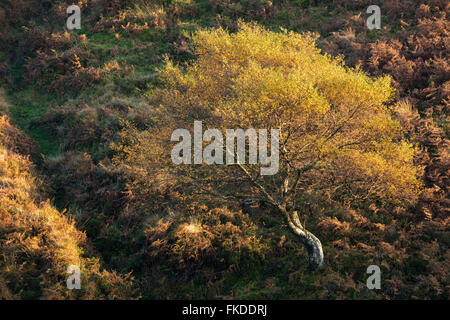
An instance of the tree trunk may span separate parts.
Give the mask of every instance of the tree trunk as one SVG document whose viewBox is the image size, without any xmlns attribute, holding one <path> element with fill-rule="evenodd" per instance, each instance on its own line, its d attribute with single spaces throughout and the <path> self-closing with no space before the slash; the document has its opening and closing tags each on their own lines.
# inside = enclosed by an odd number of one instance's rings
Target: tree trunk
<svg viewBox="0 0 450 320">
<path fill-rule="evenodd" d="M 301 240 L 307 247 L 309 255 L 309 267 L 313 270 L 323 265 L 323 254 L 322 245 L 319 239 L 313 234 L 306 230 L 306 228 L 301 224 L 296 211 L 290 212 L 286 206 L 289 196 L 293 196 L 287 192 L 283 191 L 283 193 L 287 193 L 285 201 L 281 203 L 275 200 L 265 189 L 259 182 L 255 180 L 246 168 L 242 165 L 238 163 L 239 168 L 245 173 L 250 180 L 261 192 L 266 198 L 266 200 L 286 216 L 289 225 L 293 232 L 299 236 Z M 300 173 L 305 170 L 308 170 L 317 164 L 317 161 L 312 164 L 303 168 L 302 170 L 298 171 Z M 295 188 L 297 183 L 293 183 Z M 286 185 L 284 189 L 288 189 Z"/>
<path fill-rule="evenodd" d="M 288 224 L 295 234 L 297 234 L 308 249 L 309 257 L 309 267 L 313 270 L 323 265 L 323 254 L 322 245 L 319 239 L 313 234 L 306 230 L 300 222 L 298 215 L 296 211 L 292 212 L 285 212 L 288 220 Z"/>
</svg>

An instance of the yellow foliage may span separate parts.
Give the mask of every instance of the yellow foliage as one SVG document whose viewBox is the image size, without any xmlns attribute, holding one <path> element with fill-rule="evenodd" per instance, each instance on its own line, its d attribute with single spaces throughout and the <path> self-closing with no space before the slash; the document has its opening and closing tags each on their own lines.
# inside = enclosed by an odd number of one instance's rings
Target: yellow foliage
<svg viewBox="0 0 450 320">
<path fill-rule="evenodd" d="M 280 130 L 280 170 L 274 180 L 265 179 L 267 184 L 292 183 L 298 170 L 303 173 L 299 185 L 319 192 L 331 190 L 338 196 L 342 192 L 346 200 L 366 200 L 371 197 L 381 201 L 400 203 L 413 203 L 420 191 L 419 177 L 422 169 L 414 166 L 414 147 L 403 140 L 400 123 L 392 117 L 388 105 L 393 95 L 389 77 L 371 78 L 359 70 L 346 67 L 341 59 L 322 54 L 315 45 L 316 35 L 303 35 L 287 31 L 273 32 L 256 25 L 241 23 L 238 32 L 232 34 L 222 29 L 198 31 L 192 38 L 197 59 L 183 66 L 179 66 L 168 60 L 163 68 L 159 70 L 164 86 L 153 90 L 149 96 L 155 106 L 154 119 L 157 126 L 149 133 L 135 135 L 136 139 L 148 139 L 153 141 L 131 146 L 125 151 L 130 164 L 145 163 L 136 159 L 162 160 L 164 152 L 168 154 L 171 128 L 190 128 L 194 120 L 201 120 L 208 128 L 255 128 Z M 158 148 L 144 147 L 160 144 Z M 215 177 L 221 175 L 216 169 Z"/>
</svg>

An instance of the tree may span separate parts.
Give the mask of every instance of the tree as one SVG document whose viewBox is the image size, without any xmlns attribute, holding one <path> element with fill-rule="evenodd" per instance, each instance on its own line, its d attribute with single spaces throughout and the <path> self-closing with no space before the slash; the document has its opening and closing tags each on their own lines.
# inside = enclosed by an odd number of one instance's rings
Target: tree
<svg viewBox="0 0 450 320">
<path fill-rule="evenodd" d="M 154 124 L 150 130 L 141 131 L 129 126 L 122 132 L 123 142 L 115 147 L 119 152 L 115 162 L 126 163 L 136 179 L 134 185 L 142 191 L 161 185 L 163 180 L 177 186 L 186 197 L 200 197 L 205 193 L 217 199 L 246 198 L 267 203 L 284 216 L 289 226 L 308 248 L 311 268 L 324 264 L 321 241 L 304 227 L 299 218 L 299 210 L 306 210 L 301 197 L 310 194 L 330 194 L 337 200 L 358 203 L 378 202 L 382 204 L 404 205 L 415 201 L 421 186 L 417 178 L 421 170 L 413 165 L 414 147 L 402 138 L 399 123 L 393 118 L 387 105 L 393 94 L 389 77 L 372 79 L 359 70 L 347 68 L 340 59 L 324 54 L 315 46 L 316 36 L 284 31 L 276 33 L 255 25 L 241 24 L 238 33 L 231 34 L 222 29 L 199 31 L 193 37 L 196 59 L 183 66 L 178 66 L 169 60 L 159 72 L 162 85 L 151 91 L 148 96 L 153 106 Z M 260 164 L 210 165 L 174 165 L 170 160 L 170 151 L 174 143 L 169 140 L 173 130 L 179 128 L 191 128 L 195 120 L 202 120 L 205 128 L 217 128 L 223 132 L 229 128 L 251 128 L 280 129 L 279 146 L 280 154 L 278 174 L 271 176 L 260 176 Z"/>
</svg>

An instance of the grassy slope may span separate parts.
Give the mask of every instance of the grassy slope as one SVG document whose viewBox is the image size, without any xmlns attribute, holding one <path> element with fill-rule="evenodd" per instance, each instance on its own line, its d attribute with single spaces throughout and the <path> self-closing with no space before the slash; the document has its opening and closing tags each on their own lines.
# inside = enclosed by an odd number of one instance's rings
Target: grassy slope
<svg viewBox="0 0 450 320">
<path fill-rule="evenodd" d="M 191 56 L 180 48 L 184 35 L 201 27 L 217 26 L 217 19 L 209 1 L 195 1 L 195 14 L 189 14 L 190 6 L 186 9 L 180 4 L 178 23 L 168 23 L 174 19 L 167 19 L 167 27 L 153 26 L 136 34 L 130 35 L 119 28 L 113 32 L 92 30 L 87 23 L 83 23 L 83 28 L 73 34 L 86 36 L 86 43 L 73 40 L 73 48 L 81 48 L 96 57 L 91 65 L 101 68 L 110 61 L 134 66 L 134 73 L 124 74 L 110 73 L 94 85 L 72 92 L 63 90 L 51 93 L 36 83 L 26 84 L 23 79 L 25 59 L 10 65 L 12 81 L 8 93 L 8 101 L 10 105 L 10 115 L 19 126 L 40 144 L 42 153 L 48 156 L 56 156 L 63 152 L 75 149 L 87 151 L 97 160 L 103 159 L 104 153 L 99 152 L 100 141 L 74 147 L 67 143 L 66 136 L 57 134 L 46 125 L 47 112 L 57 107 L 71 105 L 80 108 L 86 104 L 95 109 L 115 101 L 123 101 L 131 106 L 145 104 L 145 90 L 154 82 L 151 76 L 168 53 L 180 62 Z M 412 289 L 418 278 L 412 278 L 401 293 L 385 292 L 381 295 L 364 290 L 365 274 L 364 267 L 372 257 L 381 256 L 390 250 L 394 250 L 392 261 L 397 259 L 395 249 L 382 247 L 379 243 L 393 243 L 397 239 L 390 239 L 390 235 L 376 229 L 376 223 L 382 222 L 388 226 L 394 220 L 390 217 L 384 218 L 370 212 L 364 213 L 370 220 L 367 228 L 373 228 L 376 235 L 368 240 L 368 232 L 357 228 L 359 221 L 344 211 L 332 212 L 328 216 L 336 217 L 354 226 L 354 232 L 340 234 L 340 226 L 335 226 L 334 232 L 323 231 L 323 241 L 331 266 L 323 273 L 308 273 L 304 257 L 305 251 L 297 246 L 296 239 L 272 218 L 263 214 L 260 218 L 255 217 L 259 227 L 260 235 L 269 247 L 264 262 L 257 262 L 254 266 L 229 273 L 215 284 L 218 295 L 242 298 L 336 298 L 345 296 L 349 298 L 400 297 L 410 297 L 415 294 Z M 276 15 L 268 18 L 242 11 L 230 9 L 218 10 L 222 17 L 221 24 L 233 27 L 237 18 L 256 20 L 269 27 L 276 29 L 281 26 L 294 31 L 319 30 L 323 37 L 329 37 L 332 31 L 345 30 L 349 25 L 348 18 L 362 11 L 355 9 L 327 9 L 323 6 L 309 7 L 302 12 L 305 2 L 299 1 L 292 6 L 279 9 Z M 164 285 L 143 295 L 150 298 L 183 297 L 201 298 L 207 296 L 202 277 L 194 278 L 179 285 L 175 280 L 172 288 Z M 395 279 L 413 269 L 416 276 L 424 276 L 428 272 L 422 258 L 405 262 L 398 262 L 398 270 L 392 269 L 384 270 L 388 278 Z M 373 42 L 380 36 L 394 37 L 399 25 L 393 22 L 387 29 L 380 31 L 362 31 L 357 35 Z M 163 278 L 170 282 L 177 278 L 177 272 L 173 273 L 167 265 L 157 267 Z M 375 252 L 360 250 L 343 250 L 347 247 L 357 248 L 360 242 L 373 247 Z M 397 230 L 408 223 L 406 219 L 398 219 L 392 227 Z M 53 32 L 63 32 L 63 24 L 55 23 Z M 71 123 L 72 117 L 59 125 L 73 125 L 76 130 L 77 123 Z M 138 15 L 139 9 L 130 9 L 130 16 Z M 111 249 L 112 253 L 103 251 L 105 257 L 118 253 Z M 287 239 L 280 249 L 279 244 L 283 236 Z M 443 292 L 438 293 L 432 292 L 432 296 L 446 296 Z M 342 24 L 332 25 L 336 20 L 343 20 Z M 83 17 L 87 22 L 91 13 Z M 399 237 L 398 233 L 392 232 L 394 238 Z M 339 246 L 331 243 L 343 241 Z M 137 24 L 143 25 L 145 18 Z M 126 19 L 119 24 L 126 25 Z M 428 291 L 421 289 L 425 296 Z M 106 19 L 115 15 L 105 15 Z M 399 287 L 393 285 L 391 291 Z M 346 243 L 350 237 L 352 243 Z M 131 271 L 125 267 L 124 272 Z M 19 26 L 15 31 L 20 32 Z"/>
<path fill-rule="evenodd" d="M 154 71 L 161 62 L 166 54 L 174 54 L 174 43 L 170 43 L 166 38 L 172 38 L 177 35 L 187 34 L 199 28 L 216 26 L 215 12 L 210 10 L 212 5 L 207 1 L 199 1 L 194 3 L 197 8 L 195 17 L 183 16 L 179 24 L 164 30 L 154 27 L 131 36 L 119 29 L 117 33 L 120 37 L 116 38 L 116 33 L 96 32 L 87 29 L 84 23 L 81 30 L 72 31 L 73 34 L 85 34 L 88 40 L 85 48 L 97 58 L 96 64 L 101 65 L 113 60 L 120 63 L 124 62 L 135 67 L 135 74 L 129 79 L 120 79 L 120 83 L 115 83 L 127 96 L 135 94 L 136 87 L 134 83 Z M 24 68 L 25 61 L 23 60 L 11 67 L 11 77 L 15 79 L 13 87 L 9 92 L 10 113 L 15 122 L 29 134 L 34 139 L 40 143 L 43 154 L 54 155 L 60 151 L 59 141 L 55 141 L 44 129 L 32 125 L 33 120 L 38 119 L 48 111 L 67 102 L 74 104 L 81 100 L 88 102 L 100 94 L 111 81 L 106 80 L 93 88 L 86 88 L 85 91 L 67 95 L 64 91 L 57 94 L 50 94 L 40 86 L 26 85 L 23 80 Z M 305 11 L 294 12 L 290 7 L 280 11 L 275 19 L 259 19 L 262 24 L 276 29 L 282 27 L 299 32 L 315 30 L 311 27 L 331 22 L 340 11 L 334 10 L 328 11 L 322 7 L 310 7 Z M 64 26 L 53 27 L 53 32 L 64 32 Z M 308 20 L 302 23 L 301 17 L 308 14 Z M 147 47 L 141 48 L 133 48 L 133 43 Z M 239 18 L 250 20 L 252 19 L 244 14 Z M 133 16 L 133 9 L 129 9 L 129 14 Z M 121 24 L 125 25 L 129 22 L 125 19 Z M 375 32 L 367 32 L 373 38 Z M 117 52 L 110 56 L 112 49 Z M 343 12 L 347 14 L 352 12 Z"/>
<path fill-rule="evenodd" d="M 76 229 L 73 222 L 56 209 L 45 199 L 44 186 L 37 175 L 31 162 L 18 152 L 27 154 L 34 145 L 31 140 L 10 124 L 5 116 L 0 116 L 0 233 L 2 258 L 0 262 L 0 299 L 101 299 L 132 298 L 132 284 L 129 278 L 105 271 L 101 271 L 98 259 L 88 257 L 85 234 Z M 82 291 L 70 291 L 65 288 L 66 272 L 68 265 L 78 265 L 82 271 Z"/>
</svg>

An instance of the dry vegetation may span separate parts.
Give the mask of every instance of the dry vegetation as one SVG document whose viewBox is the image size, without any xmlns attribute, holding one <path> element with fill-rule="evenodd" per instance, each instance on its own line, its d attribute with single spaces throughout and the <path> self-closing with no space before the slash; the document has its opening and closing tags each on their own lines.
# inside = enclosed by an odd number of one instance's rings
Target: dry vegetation
<svg viewBox="0 0 450 320">
<path fill-rule="evenodd" d="M 83 14 L 82 30 L 69 32 L 63 29 L 68 1 L 3 1 L 0 8 L 0 95 L 0 299 L 240 298 L 403 299 L 448 299 L 450 295 L 449 200 L 449 24 L 450 6 L 446 0 L 392 0 L 380 2 L 383 18 L 381 31 L 367 31 L 365 10 L 373 1 L 288 0 L 276 2 L 261 0 L 124 1 L 89 0 L 80 2 Z M 288 146 L 294 155 L 304 141 L 315 141 L 321 118 L 334 123 L 327 110 L 344 110 L 353 103 L 351 99 L 376 102 L 377 108 L 358 115 L 360 120 L 329 143 L 309 148 L 310 156 L 327 155 L 325 168 L 307 173 L 295 200 L 305 226 L 320 238 L 324 247 L 325 263 L 321 270 L 308 271 L 307 251 L 272 206 L 263 201 L 251 206 L 242 206 L 242 200 L 256 197 L 250 183 L 232 168 L 172 168 L 167 161 L 171 128 L 188 127 L 201 115 L 212 126 L 223 121 L 230 126 L 269 125 L 278 118 L 266 115 L 278 107 L 278 117 L 300 131 Z M 73 263 L 82 267 L 82 291 L 70 291 L 65 288 L 66 268 Z M 366 267 L 374 263 L 382 268 L 382 290 L 366 289 Z M 352 136 L 364 138 L 364 146 L 338 151 Z M 242 31 L 242 20 L 264 25 L 269 31 Z M 318 39 L 297 33 L 305 31 L 318 32 Z M 290 118 L 282 113 L 291 108 L 296 111 Z M 311 158 L 295 159 L 305 165 Z"/>
<path fill-rule="evenodd" d="M 6 117 L 2 116 L 0 120 L 1 125 L 0 136 L 0 247 L 1 254 L 0 265 L 0 299 L 115 299 L 132 298 L 133 290 L 130 275 L 123 276 L 101 269 L 98 259 L 86 257 L 86 251 L 91 251 L 86 241 L 85 234 L 77 230 L 73 222 L 62 213 L 55 209 L 43 195 L 44 185 L 35 174 L 33 164 L 25 157 L 13 151 L 25 152 L 35 144 L 25 146 L 29 139 L 11 126 Z M 66 272 L 68 265 L 78 265 L 82 270 L 82 281 L 83 289 L 79 291 L 69 291 L 65 286 Z M 14 138 L 15 142 L 7 141 Z"/>
</svg>

